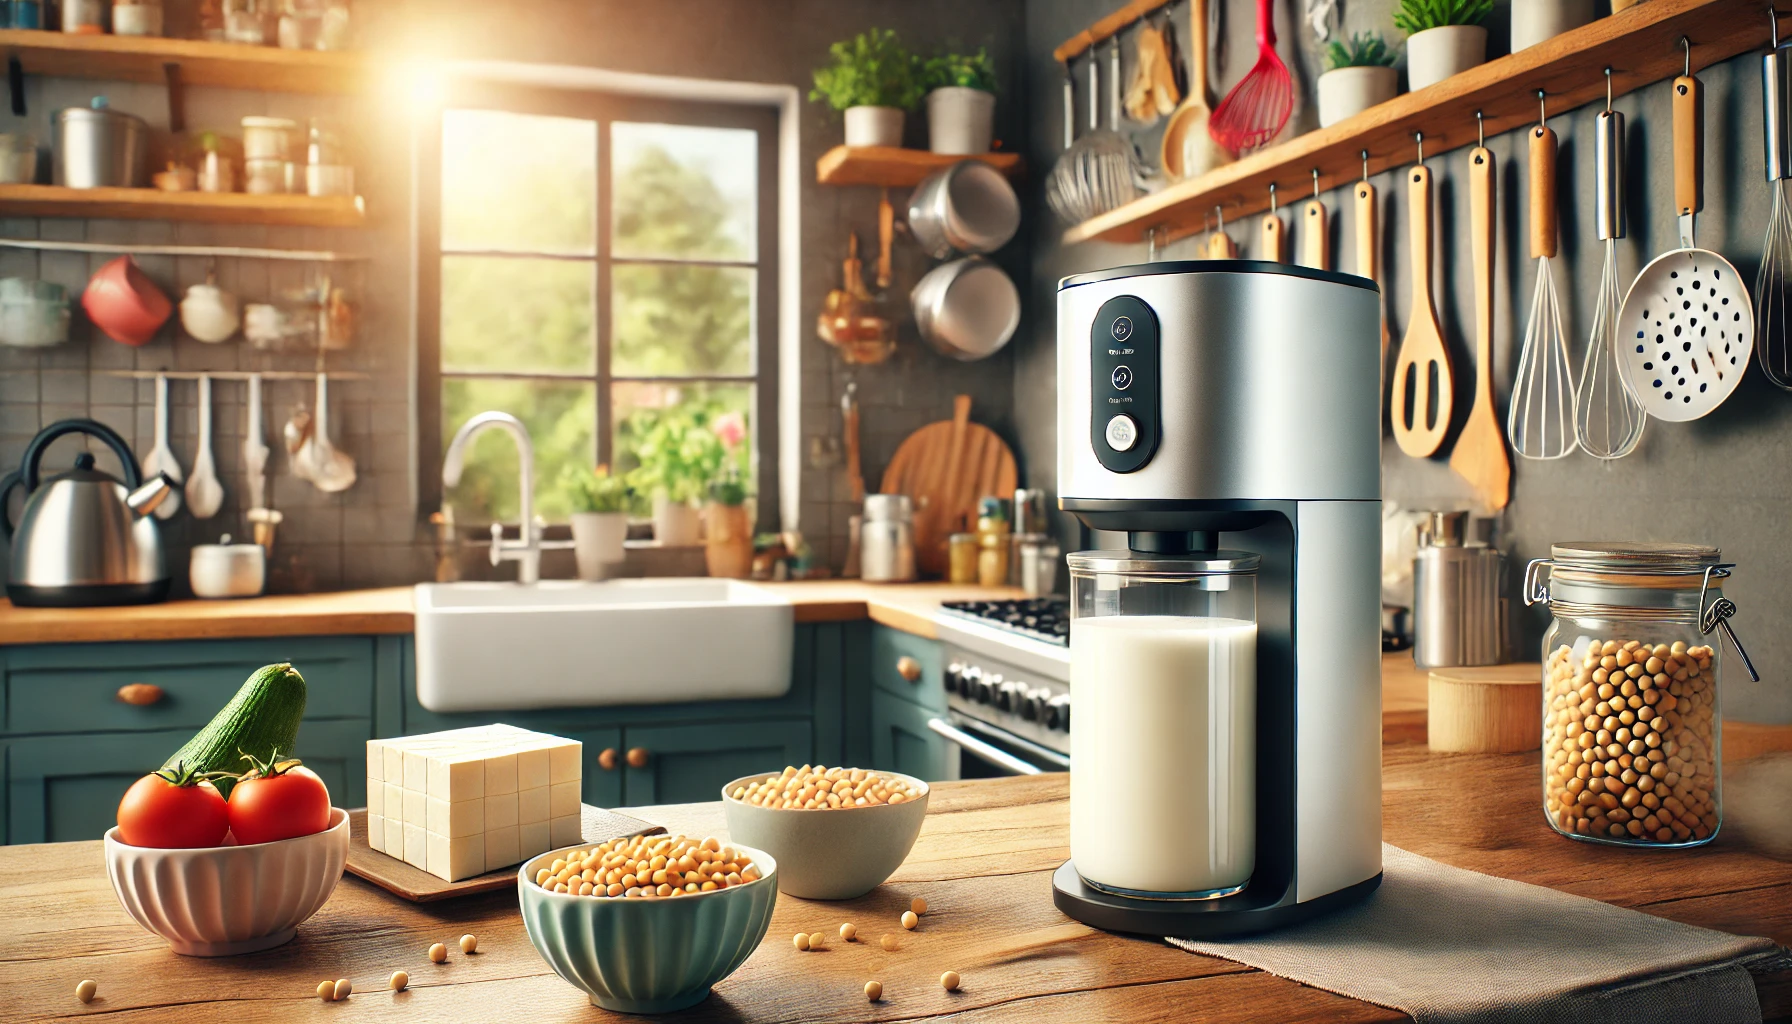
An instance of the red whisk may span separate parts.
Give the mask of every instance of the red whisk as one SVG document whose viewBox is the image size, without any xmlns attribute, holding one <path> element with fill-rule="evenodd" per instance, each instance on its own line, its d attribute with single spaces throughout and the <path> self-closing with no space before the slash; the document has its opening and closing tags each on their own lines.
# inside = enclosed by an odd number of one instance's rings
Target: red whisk
<svg viewBox="0 0 1792 1024">
<path fill-rule="evenodd" d="M 1214 112 L 1209 124 L 1210 135 L 1221 145 L 1236 154 L 1265 145 L 1282 130 L 1291 115 L 1293 96 L 1293 86 L 1290 73 L 1276 52 L 1272 0 L 1257 0 L 1257 38 L 1259 54 L 1256 64 L 1227 94 Z"/>
</svg>

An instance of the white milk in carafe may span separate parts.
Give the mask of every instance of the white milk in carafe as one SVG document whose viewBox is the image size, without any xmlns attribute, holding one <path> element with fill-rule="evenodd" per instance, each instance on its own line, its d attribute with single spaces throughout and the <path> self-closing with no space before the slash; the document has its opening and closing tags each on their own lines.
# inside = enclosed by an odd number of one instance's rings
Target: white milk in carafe
<svg viewBox="0 0 1792 1024">
<path fill-rule="evenodd" d="M 1158 894 L 1223 895 L 1241 888 L 1253 873 L 1255 832 L 1256 624 L 1246 620 L 1216 617 L 1115 615 L 1077 618 L 1071 628 L 1071 694 L 1075 712 L 1071 732 L 1071 853 L 1077 872 L 1087 881 L 1106 888 Z"/>
</svg>

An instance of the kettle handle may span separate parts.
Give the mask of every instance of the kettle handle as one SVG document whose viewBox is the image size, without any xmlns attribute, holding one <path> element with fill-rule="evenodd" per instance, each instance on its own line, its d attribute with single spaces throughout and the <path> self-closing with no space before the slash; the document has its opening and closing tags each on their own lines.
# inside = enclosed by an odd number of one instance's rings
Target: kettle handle
<svg viewBox="0 0 1792 1024">
<path fill-rule="evenodd" d="M 63 420 L 46 427 L 30 442 L 24 454 L 20 471 L 28 496 L 39 486 L 39 465 L 43 452 L 57 439 L 69 433 L 83 433 L 104 441 L 118 457 L 124 473 L 124 484 L 128 490 L 136 490 L 142 483 L 140 470 L 134 455 L 122 437 L 109 427 L 95 420 L 82 418 Z"/>
<path fill-rule="evenodd" d="M 12 489 L 23 481 L 22 472 L 15 471 L 0 479 L 0 538 L 9 543 L 15 529 L 8 510 L 9 498 Z"/>
</svg>

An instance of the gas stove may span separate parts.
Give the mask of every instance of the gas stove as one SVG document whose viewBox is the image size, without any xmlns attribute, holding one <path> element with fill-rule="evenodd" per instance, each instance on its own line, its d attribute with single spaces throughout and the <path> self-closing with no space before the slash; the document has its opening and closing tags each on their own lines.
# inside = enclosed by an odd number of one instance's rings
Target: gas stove
<svg viewBox="0 0 1792 1024">
<path fill-rule="evenodd" d="M 1026 771 L 1015 762 L 1031 765 L 1031 770 L 1060 771 L 1068 767 L 1070 715 L 1069 672 L 1069 605 L 1064 597 L 1019 600 L 946 602 L 936 618 L 936 629 L 944 647 L 948 719 L 933 728 L 961 746 L 963 777 L 987 773 L 988 766 L 1007 774 Z"/>
<path fill-rule="evenodd" d="M 1070 620 L 1068 599 L 1060 596 L 1048 596 L 1033 599 L 944 602 L 941 607 L 943 613 L 1060 646 L 1068 647 Z"/>
</svg>

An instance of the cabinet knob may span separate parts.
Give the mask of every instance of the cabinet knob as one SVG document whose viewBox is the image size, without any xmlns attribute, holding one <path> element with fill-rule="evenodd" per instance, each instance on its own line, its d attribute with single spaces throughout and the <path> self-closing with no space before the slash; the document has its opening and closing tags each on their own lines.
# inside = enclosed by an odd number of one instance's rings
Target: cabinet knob
<svg viewBox="0 0 1792 1024">
<path fill-rule="evenodd" d="M 915 657 L 905 655 L 899 658 L 896 665 L 897 672 L 905 680 L 914 684 L 920 680 L 922 673 L 921 665 Z"/>
<path fill-rule="evenodd" d="M 644 768 L 649 762 L 649 753 L 645 748 L 637 747 L 629 750 L 626 755 L 627 763 L 631 768 Z"/>
<path fill-rule="evenodd" d="M 616 769 L 618 756 L 617 751 L 613 748 L 605 748 L 599 754 L 597 760 L 601 769 L 605 771 L 610 771 Z"/>
<path fill-rule="evenodd" d="M 120 702 L 135 706 L 148 706 L 160 702 L 165 695 L 165 691 L 160 687 L 153 684 L 141 683 L 132 683 L 119 687 L 116 696 Z"/>
</svg>

